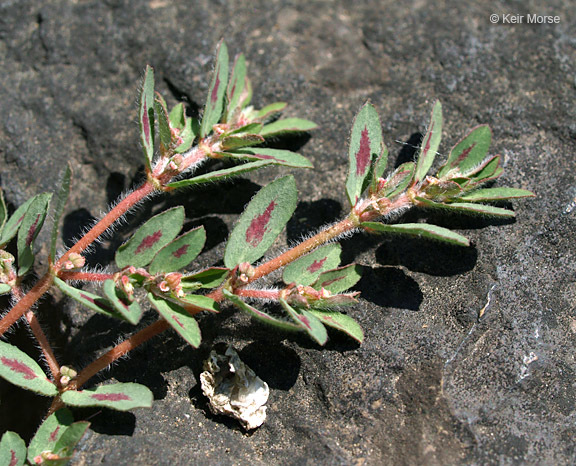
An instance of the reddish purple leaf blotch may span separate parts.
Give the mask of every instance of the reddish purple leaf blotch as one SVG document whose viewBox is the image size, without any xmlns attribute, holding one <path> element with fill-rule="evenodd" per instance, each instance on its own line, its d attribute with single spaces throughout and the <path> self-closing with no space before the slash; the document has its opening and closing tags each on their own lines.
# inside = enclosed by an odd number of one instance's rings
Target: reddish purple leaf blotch
<svg viewBox="0 0 576 466">
<path fill-rule="evenodd" d="M 37 374 L 29 367 L 16 359 L 11 359 L 6 357 L 2 357 L 1 360 L 2 364 L 10 368 L 12 371 L 23 375 L 24 379 L 29 380 L 36 378 Z"/>
<path fill-rule="evenodd" d="M 365 173 L 371 161 L 370 140 L 368 129 L 369 128 L 365 127 L 361 134 L 360 144 L 358 152 L 356 154 L 356 176 L 363 176 Z"/>
<path fill-rule="evenodd" d="M 314 273 L 321 269 L 327 259 L 327 257 L 322 258 L 324 259 L 314 261 L 306 270 L 311 273 Z"/>
<path fill-rule="evenodd" d="M 186 254 L 187 251 L 189 246 L 188 244 L 185 244 L 171 254 L 175 257 L 178 258 L 179 258 L 185 254 Z"/>
<path fill-rule="evenodd" d="M 159 230 L 157 231 L 151 235 L 146 236 L 138 246 L 135 251 L 135 254 L 139 254 L 145 250 L 150 248 L 161 239 L 162 235 L 162 232 L 163 231 Z"/>
<path fill-rule="evenodd" d="M 270 203 L 263 213 L 258 216 L 252 220 L 246 232 L 246 240 L 251 246 L 256 247 L 263 239 L 264 235 L 267 231 L 267 226 L 270 220 L 272 212 L 277 205 L 275 201 L 271 201 Z"/>
<path fill-rule="evenodd" d="M 123 393 L 99 393 L 101 394 L 95 393 L 97 394 L 92 394 L 91 397 L 92 398 L 98 401 L 113 401 L 111 402 L 127 401 L 131 400 L 131 397 Z"/>
</svg>

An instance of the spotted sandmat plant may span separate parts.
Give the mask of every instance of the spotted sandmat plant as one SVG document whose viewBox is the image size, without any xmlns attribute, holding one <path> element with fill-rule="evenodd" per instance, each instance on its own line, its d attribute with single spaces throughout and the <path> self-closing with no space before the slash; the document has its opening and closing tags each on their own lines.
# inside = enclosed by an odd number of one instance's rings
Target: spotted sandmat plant
<svg viewBox="0 0 576 466">
<path fill-rule="evenodd" d="M 297 208 L 297 183 L 292 175 L 280 177 L 263 187 L 250 201 L 230 234 L 221 265 L 198 270 L 195 261 L 207 238 L 203 226 L 182 232 L 186 214 L 181 205 L 149 218 L 115 253 L 116 272 L 96 273 L 85 269 L 84 251 L 126 213 L 154 193 L 165 192 L 230 178 L 274 164 L 294 168 L 312 168 L 310 161 L 296 153 L 262 144 L 283 134 L 314 130 L 314 122 L 297 118 L 279 118 L 286 105 L 278 101 L 259 110 L 250 105 L 252 91 L 243 54 L 238 56 L 230 68 L 226 44 L 221 43 L 216 54 L 216 61 L 202 119 L 189 118 L 182 103 L 169 110 L 165 100 L 154 89 L 154 70 L 147 66 L 141 91 L 138 117 L 146 174 L 145 181 L 120 199 L 109 212 L 67 251 L 57 256 L 58 226 L 70 191 L 71 171 L 65 168 L 59 192 L 38 194 L 9 215 L 0 196 L 0 294 L 11 294 L 14 304 L 0 319 L 0 375 L 13 384 L 53 399 L 49 413 L 28 446 L 15 432 L 5 432 L 0 443 L 0 464 L 64 464 L 90 423 L 83 421 L 75 422 L 70 407 L 102 407 L 120 410 L 152 406 L 152 394 L 147 387 L 134 383 L 114 383 L 82 388 L 99 372 L 140 345 L 167 329 L 175 330 L 187 343 L 198 349 L 202 335 L 195 315 L 202 312 L 217 313 L 223 305 L 231 306 L 280 331 L 306 333 L 321 346 L 327 342 L 329 326 L 362 343 L 363 331 L 353 318 L 359 292 L 351 291 L 361 276 L 361 267 L 355 264 L 342 265 L 339 238 L 358 232 L 410 235 L 468 248 L 469 239 L 448 229 L 425 223 L 391 223 L 412 206 L 496 217 L 514 217 L 514 212 L 490 203 L 533 195 L 519 188 L 484 187 L 501 175 L 500 156 L 488 154 L 492 134 L 486 125 L 475 127 L 449 152 L 448 159 L 434 175 L 430 174 L 440 143 L 443 124 L 441 103 L 434 104 L 430 123 L 414 162 L 406 162 L 385 175 L 388 159 L 380 121 L 374 106 L 367 102 L 355 117 L 350 137 L 348 174 L 345 187 L 350 209 L 345 219 L 323 228 L 276 257 L 262 261 Z M 35 303 L 53 287 L 93 312 L 137 326 L 146 308 L 157 310 L 156 322 L 143 327 L 86 366 L 77 369 L 62 365 L 56 358 L 34 312 Z M 36 239 L 48 216 L 54 219 L 47 272 L 25 293 L 22 284 L 34 266 Z M 42 366 L 10 341 L 8 330 L 24 317 L 42 352 Z M 210 158 L 228 160 L 226 167 L 198 174 L 195 169 Z M 263 287 L 261 280 L 279 269 L 283 271 L 274 288 Z M 100 282 L 98 293 L 82 289 L 81 282 Z"/>
</svg>

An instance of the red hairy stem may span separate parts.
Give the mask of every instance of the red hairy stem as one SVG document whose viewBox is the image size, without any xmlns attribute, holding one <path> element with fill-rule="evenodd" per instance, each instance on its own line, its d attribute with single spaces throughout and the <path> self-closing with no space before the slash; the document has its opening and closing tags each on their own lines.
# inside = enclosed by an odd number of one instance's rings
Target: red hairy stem
<svg viewBox="0 0 576 466">
<path fill-rule="evenodd" d="M 68 385 L 69 389 L 78 389 L 92 377 L 129 352 L 170 327 L 164 319 L 161 319 L 146 327 L 114 347 L 106 353 L 82 370 L 74 380 Z"/>
<path fill-rule="evenodd" d="M 28 310 L 26 313 L 26 318 L 33 333 L 43 353 L 53 378 L 56 383 L 58 383 L 60 376 L 60 367 L 47 339 L 45 334 L 41 327 L 38 319 L 32 310 Z M 18 286 L 13 289 L 13 297 L 20 300 L 23 296 L 22 291 Z"/>
<path fill-rule="evenodd" d="M 28 311 L 53 284 L 53 277 L 50 273 L 46 273 L 27 294 L 22 297 L 14 306 L 0 321 L 0 335 L 2 335 L 21 317 Z"/>
<path fill-rule="evenodd" d="M 64 263 L 68 260 L 70 254 L 75 253 L 79 254 L 83 251 L 103 233 L 119 218 L 132 208 L 132 207 L 152 193 L 156 189 L 150 181 L 146 181 L 123 199 L 115 206 L 91 229 L 73 246 L 54 264 L 52 270 L 59 271 Z M 2 335 L 22 316 L 28 311 L 53 284 L 53 276 L 50 270 L 45 274 L 27 294 L 0 320 L 0 335 Z"/>
<path fill-rule="evenodd" d="M 61 268 L 63 263 L 69 258 L 70 254 L 75 253 L 80 254 L 113 224 L 119 218 L 127 212 L 133 207 L 157 189 L 148 179 L 147 181 L 133 191 L 124 198 L 115 206 L 92 228 L 73 246 L 57 261 L 54 267 L 57 271 Z"/>
<path fill-rule="evenodd" d="M 277 300 L 279 297 L 279 290 L 267 290 L 245 289 L 237 289 L 233 292 L 238 296 L 251 298 L 262 299 L 270 299 Z"/>
<path fill-rule="evenodd" d="M 349 216 L 343 220 L 321 231 L 312 237 L 306 240 L 277 257 L 257 267 L 254 273 L 250 278 L 249 282 L 252 282 L 280 268 L 304 255 L 323 244 L 343 234 L 350 232 L 358 227 L 358 223 Z"/>
<path fill-rule="evenodd" d="M 59 278 L 65 281 L 71 281 L 75 280 L 84 281 L 100 282 L 104 281 L 108 279 L 114 279 L 114 274 L 99 273 L 81 272 L 69 272 L 61 271 L 58 275 Z"/>
</svg>

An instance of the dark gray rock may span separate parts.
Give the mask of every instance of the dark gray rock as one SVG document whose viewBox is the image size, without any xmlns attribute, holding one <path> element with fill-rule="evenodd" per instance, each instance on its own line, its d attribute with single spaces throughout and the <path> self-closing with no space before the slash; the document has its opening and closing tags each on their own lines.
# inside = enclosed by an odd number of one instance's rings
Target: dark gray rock
<svg viewBox="0 0 576 466">
<path fill-rule="evenodd" d="M 494 131 L 493 152 L 504 154 L 506 172 L 498 184 L 534 190 L 536 200 L 514 202 L 515 223 L 433 215 L 431 221 L 460 230 L 474 241 L 474 248 L 463 250 L 415 241 L 358 237 L 344 241 L 345 257 L 369 267 L 358 287 L 365 299 L 350 312 L 365 328 L 366 338 L 362 347 L 333 332 L 325 349 L 305 340 L 270 331 L 230 311 L 200 319 L 205 343 L 195 351 L 170 332 L 158 337 L 102 375 L 101 380 L 137 381 L 151 387 L 156 398 L 152 409 L 126 413 L 78 411 L 76 417 L 91 417 L 92 427 L 75 456 L 76 464 L 574 464 L 576 292 L 575 238 L 576 28 L 571 2 L 516 2 L 495 6 L 493 2 L 287 1 L 45 1 L 19 0 L 0 3 L 1 116 L 0 123 L 1 186 L 12 207 L 39 191 L 56 189 L 60 168 L 69 160 L 74 171 L 74 186 L 62 232 L 67 241 L 137 178 L 142 165 L 135 122 L 138 81 L 147 62 L 155 66 L 159 90 L 173 103 L 184 98 L 193 113 L 203 106 L 214 47 L 223 36 L 233 53 L 246 53 L 258 105 L 284 99 L 291 104 L 286 115 L 310 118 L 322 126 L 300 150 L 317 168 L 297 175 L 301 204 L 282 244 L 344 213 L 347 140 L 354 113 L 369 98 L 380 112 L 392 162 L 410 157 L 411 149 L 393 141 L 418 142 L 415 134 L 424 129 L 433 100 L 442 99 L 445 114 L 444 154 L 470 126 L 487 122 Z M 269 419 L 261 429 L 246 435 L 234 422 L 211 415 L 199 389 L 198 374 L 213 342 L 233 342 L 246 362 L 270 385 Z M 183 201 L 191 224 L 205 224 L 212 237 L 201 262 L 207 265 L 219 260 L 230 226 L 257 188 L 281 172 L 273 169 L 235 183 L 187 192 L 180 198 L 163 198 L 147 204 L 141 215 Z M 39 309 L 64 362 L 82 366 L 131 329 L 88 314 L 54 296 Z M 24 408 L 30 404 L 21 391 L 3 385 L 0 424 L 29 437 L 38 418 Z M 490 24 L 490 14 L 557 14 L 560 24 Z M 124 227 L 101 245 L 89 259 L 106 261 L 130 230 Z M 130 223 L 135 226 L 143 217 L 137 214 Z"/>
</svg>

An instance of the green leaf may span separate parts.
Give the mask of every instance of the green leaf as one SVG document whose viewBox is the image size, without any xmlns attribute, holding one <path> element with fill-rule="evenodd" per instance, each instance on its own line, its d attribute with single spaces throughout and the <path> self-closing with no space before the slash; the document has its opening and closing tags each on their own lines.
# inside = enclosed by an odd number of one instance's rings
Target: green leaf
<svg viewBox="0 0 576 466">
<path fill-rule="evenodd" d="M 212 267 L 198 273 L 184 276 L 182 278 L 181 283 L 184 290 L 189 289 L 207 288 L 210 289 L 217 287 L 226 279 L 230 271 L 228 268 Z"/>
<path fill-rule="evenodd" d="M 27 451 L 25 443 L 19 435 L 14 432 L 6 431 L 3 435 L 0 441 L 0 464 L 12 466 L 22 466 L 26 459 L 26 453 Z"/>
<path fill-rule="evenodd" d="M 485 183 L 496 178 L 500 176 L 503 171 L 502 167 L 500 167 L 500 156 L 496 155 L 488 158 L 484 161 L 478 166 L 472 169 L 464 175 L 470 177 L 472 177 L 476 183 L 477 182 Z"/>
<path fill-rule="evenodd" d="M 372 104 L 367 102 L 355 117 L 352 129 L 349 150 L 349 170 L 346 183 L 347 196 L 351 205 L 354 206 L 366 188 L 373 161 L 381 154 L 382 146 L 383 142 L 381 124 L 378 114 Z"/>
<path fill-rule="evenodd" d="M 356 264 L 353 264 L 321 273 L 315 282 L 311 286 L 315 289 L 319 290 L 323 288 L 334 294 L 343 292 L 351 288 L 360 280 L 362 273 L 362 267 Z"/>
<path fill-rule="evenodd" d="M 233 129 L 225 134 L 225 136 L 237 135 L 242 133 L 255 134 L 259 134 L 263 127 L 263 124 L 258 122 L 252 122 L 240 127 Z"/>
<path fill-rule="evenodd" d="M 228 179 L 241 174 L 250 172 L 268 165 L 274 164 L 273 162 L 266 160 L 259 160 L 261 161 L 252 162 L 234 166 L 224 169 L 210 172 L 206 174 L 174 182 L 168 184 L 169 188 L 177 189 L 194 185 Z"/>
<path fill-rule="evenodd" d="M 140 136 L 141 142 L 145 157 L 146 166 L 150 169 L 154 153 L 155 124 L 154 103 L 154 70 L 151 66 L 147 65 L 145 72 L 144 81 L 140 95 L 139 110 L 139 116 Z"/>
<path fill-rule="evenodd" d="M 262 257 L 278 236 L 292 215 L 297 205 L 297 189 L 293 176 L 285 176 L 274 181 L 261 189 L 249 203 L 231 234 L 226 247 L 224 261 L 226 267 L 231 268 L 243 262 L 253 263 Z"/>
<path fill-rule="evenodd" d="M 98 388 L 77 391 L 73 390 L 65 391 L 62 395 L 62 400 L 66 405 L 81 407 L 105 407 L 120 411 L 127 411 L 136 408 L 151 408 L 153 400 L 153 394 L 146 386 L 135 383 L 118 383 L 96 387 Z"/>
<path fill-rule="evenodd" d="M 488 125 L 481 125 L 474 128 L 452 148 L 445 165 L 439 171 L 437 177 L 443 177 L 450 171 L 457 168 L 459 173 L 466 173 L 480 164 L 485 160 L 491 143 L 492 134 Z"/>
<path fill-rule="evenodd" d="M 34 260 L 34 256 L 33 252 L 34 242 L 42 227 L 46 217 L 52 193 L 44 193 L 34 197 L 32 202 L 28 208 L 18 231 L 17 245 L 18 249 L 18 275 L 23 276 L 31 267 Z"/>
<path fill-rule="evenodd" d="M 286 330 L 301 330 L 301 325 L 295 324 L 289 321 L 278 318 L 259 310 L 252 306 L 244 302 L 241 298 L 225 289 L 223 289 L 224 296 L 231 301 L 234 305 L 254 318 L 267 324 Z"/>
<path fill-rule="evenodd" d="M 162 145 L 166 148 L 170 147 L 172 141 L 172 137 L 166 103 L 163 97 L 156 91 L 154 103 L 154 107 L 155 113 L 158 118 L 158 131 L 160 139 Z"/>
<path fill-rule="evenodd" d="M 456 182 L 450 179 L 446 180 L 440 179 L 434 181 L 423 189 L 426 197 L 432 199 L 436 201 L 441 201 L 450 200 L 458 197 L 464 192 L 462 187 Z"/>
<path fill-rule="evenodd" d="M 306 132 L 318 128 L 317 124 L 309 120 L 298 118 L 287 118 L 285 119 L 277 120 L 264 126 L 260 134 L 266 138 L 294 132 Z"/>
<path fill-rule="evenodd" d="M 265 160 L 272 164 L 292 167 L 297 168 L 313 168 L 312 163 L 305 157 L 297 153 L 286 150 L 262 148 L 253 148 L 249 149 L 244 149 L 225 154 L 226 155 L 234 158 L 250 160 Z"/>
<path fill-rule="evenodd" d="M 409 186 L 413 179 L 415 164 L 412 162 L 408 162 L 399 166 L 390 176 L 386 182 L 380 194 L 384 197 L 392 198 L 402 193 Z"/>
<path fill-rule="evenodd" d="M 71 169 L 70 164 L 68 161 L 62 177 L 61 185 L 57 195 L 54 211 L 54 220 L 51 238 L 50 256 L 53 261 L 56 254 L 56 244 L 59 230 L 58 227 L 59 223 L 69 196 L 71 177 Z"/>
<path fill-rule="evenodd" d="M 462 196 L 458 199 L 470 202 L 495 201 L 519 198 L 534 197 L 535 195 L 530 191 L 522 189 L 500 187 L 502 188 L 491 188 L 479 189 Z"/>
<path fill-rule="evenodd" d="M 232 117 L 236 115 L 241 109 L 241 97 L 244 91 L 246 76 L 246 62 L 244 54 L 240 54 L 236 58 L 231 74 L 227 90 L 227 99 L 228 103 L 227 108 L 227 114 L 226 121 L 230 121 Z"/>
<path fill-rule="evenodd" d="M 45 451 L 56 453 L 56 446 L 58 442 L 69 428 L 74 424 L 74 420 L 71 411 L 65 407 L 55 412 L 45 419 L 30 442 L 28 450 L 28 461 L 32 464 L 37 464 L 33 459 Z"/>
<path fill-rule="evenodd" d="M 488 205 L 469 203 L 438 203 L 428 200 L 420 198 L 417 198 L 420 204 L 427 207 L 437 208 L 465 213 L 495 217 L 511 218 L 515 216 L 514 212 L 509 210 Z"/>
<path fill-rule="evenodd" d="M 201 137 L 206 137 L 212 130 L 213 126 L 219 123 L 224 109 L 224 103 L 226 94 L 228 78 L 228 53 L 226 44 L 221 42 L 218 49 L 217 54 L 215 67 L 207 98 L 201 125 L 200 133 Z"/>
<path fill-rule="evenodd" d="M 186 122 L 186 115 L 184 106 L 182 102 L 180 102 L 173 107 L 169 114 L 169 119 L 171 126 L 180 130 L 184 129 Z"/>
<path fill-rule="evenodd" d="M 382 143 L 381 153 L 375 161 L 373 165 L 372 172 L 372 181 L 371 185 L 372 191 L 375 191 L 378 184 L 378 180 L 383 176 L 383 174 L 387 167 L 388 159 L 388 150 L 385 144 Z"/>
<path fill-rule="evenodd" d="M 225 137 L 221 140 L 221 147 L 223 151 L 235 150 L 243 147 L 247 147 L 254 146 L 260 144 L 264 142 L 264 138 L 257 134 L 249 134 L 246 133 L 242 134 L 236 134 L 231 136 Z"/>
<path fill-rule="evenodd" d="M 3 192 L 0 188 L 0 233 L 2 232 L 4 227 L 6 223 L 8 212 L 7 214 L 7 209 L 3 193 Z"/>
<path fill-rule="evenodd" d="M 279 301 L 282 306 L 294 321 L 296 323 L 310 335 L 315 341 L 321 345 L 325 344 L 328 337 L 326 329 L 320 320 L 312 313 L 303 309 L 297 311 L 290 306 L 282 297 Z"/>
<path fill-rule="evenodd" d="M 90 309 L 99 313 L 115 318 L 124 320 L 124 316 L 118 312 L 113 304 L 107 299 L 92 293 L 72 287 L 60 279 L 55 276 L 54 281 L 55 285 L 65 294 Z"/>
<path fill-rule="evenodd" d="M 176 153 L 184 153 L 190 149 L 194 141 L 199 135 L 200 129 L 198 120 L 194 118 L 189 117 L 185 117 L 185 122 L 184 127 L 181 131 L 179 135 L 182 138 L 183 142 L 174 149 Z"/>
<path fill-rule="evenodd" d="M 360 343 L 363 343 L 364 335 L 362 329 L 356 321 L 347 315 L 337 312 L 312 309 L 308 311 L 308 312 L 318 318 L 323 324 L 334 328 L 347 334 Z"/>
<path fill-rule="evenodd" d="M 141 226 L 128 241 L 121 246 L 117 251 L 115 259 L 117 266 L 121 269 L 127 266 L 144 267 L 150 263 L 158 252 L 161 249 L 173 240 L 182 228 L 185 215 L 183 206 L 178 206 L 165 211 L 153 217 Z"/>
<path fill-rule="evenodd" d="M 322 273 L 335 268 L 339 265 L 341 258 L 341 246 L 337 242 L 320 247 L 289 264 L 285 268 L 283 272 L 283 280 L 286 284 L 295 283 L 302 285 L 310 285 L 315 282 Z"/>
<path fill-rule="evenodd" d="M 283 111 L 288 104 L 284 102 L 276 102 L 266 106 L 260 110 L 256 114 L 256 119 L 260 121 L 265 121 L 275 115 Z"/>
<path fill-rule="evenodd" d="M 183 297 L 178 298 L 178 302 L 185 305 L 188 310 L 192 309 L 197 310 L 202 310 L 211 312 L 216 313 L 220 312 L 219 304 L 213 299 L 203 295 L 198 295 L 188 294 Z"/>
<path fill-rule="evenodd" d="M 420 147 L 417 158 L 414 181 L 417 183 L 425 178 L 432 165 L 439 147 L 441 139 L 443 122 L 442 117 L 442 107 L 440 102 L 438 99 L 434 105 L 429 126 Z"/>
<path fill-rule="evenodd" d="M 153 274 L 171 272 L 179 270 L 189 265 L 198 255 L 201 252 L 206 240 L 206 233 L 204 227 L 199 227 L 189 231 L 175 239 L 158 251 L 151 263 L 149 267 L 149 272 Z"/>
<path fill-rule="evenodd" d="M 201 333 L 196 319 L 180 306 L 156 296 L 149 292 L 147 296 L 151 304 L 159 313 L 173 328 L 177 333 L 193 347 L 198 348 L 201 341 Z"/>
<path fill-rule="evenodd" d="M 411 223 L 392 225 L 384 224 L 377 222 L 366 222 L 361 224 L 362 227 L 367 228 L 380 233 L 397 233 L 412 236 L 441 241 L 460 246 L 470 246 L 469 240 L 463 236 L 443 227 L 421 223 Z"/>
<path fill-rule="evenodd" d="M 136 300 L 130 301 L 125 292 L 116 287 L 114 280 L 111 279 L 104 281 L 103 290 L 105 295 L 113 307 L 125 320 L 134 325 L 136 325 L 141 319 L 143 312 L 139 304 Z"/>
<path fill-rule="evenodd" d="M 83 436 L 91 423 L 84 421 L 75 422 L 70 425 L 59 438 L 54 447 L 54 452 L 62 458 L 62 465 L 68 464 L 69 460 L 71 460 L 75 448 Z M 56 464 L 52 461 L 46 461 L 45 464 L 50 465 Z"/>
<path fill-rule="evenodd" d="M 12 288 L 10 285 L 2 283 L 0 283 L 0 295 L 4 295 L 10 293 L 12 289 Z"/>
<path fill-rule="evenodd" d="M 17 233 L 21 225 L 25 215 L 29 207 L 32 203 L 37 198 L 42 195 L 36 195 L 28 200 L 17 209 L 13 214 L 7 221 L 4 226 L 0 240 L 0 247 L 2 247 L 8 243 Z"/>
<path fill-rule="evenodd" d="M 25 389 L 39 393 L 46 396 L 56 396 L 58 393 L 56 386 L 50 381 L 37 363 L 29 356 L 16 347 L 0 340 L 0 376 L 12 383 Z"/>
</svg>

